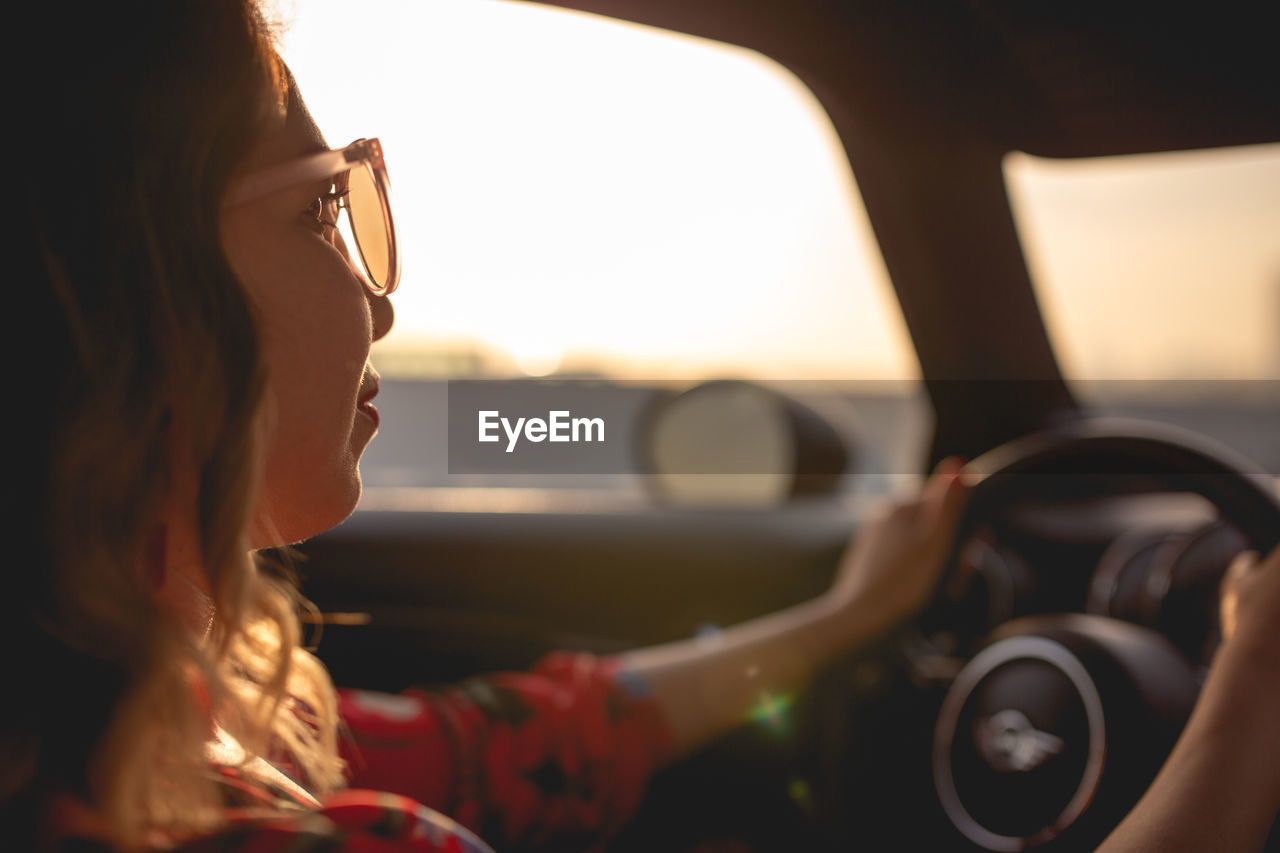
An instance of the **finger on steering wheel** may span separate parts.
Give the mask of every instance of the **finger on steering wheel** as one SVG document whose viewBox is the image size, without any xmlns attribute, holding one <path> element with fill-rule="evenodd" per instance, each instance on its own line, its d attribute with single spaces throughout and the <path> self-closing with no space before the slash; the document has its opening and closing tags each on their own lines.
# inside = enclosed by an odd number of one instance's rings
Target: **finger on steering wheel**
<svg viewBox="0 0 1280 853">
<path fill-rule="evenodd" d="M 1247 550 L 1239 553 L 1232 561 L 1223 576 L 1220 586 L 1219 617 L 1221 634 L 1224 641 L 1229 639 L 1235 631 L 1239 581 L 1257 565 L 1259 556 L 1256 551 Z"/>
<path fill-rule="evenodd" d="M 964 502 L 967 487 L 963 477 L 965 461 L 958 457 L 947 457 L 939 463 L 926 486 L 923 498 L 923 505 L 929 509 L 929 517 L 925 519 L 928 529 L 936 529 L 940 528 L 949 532 L 954 529 Z"/>
<path fill-rule="evenodd" d="M 1280 588 L 1280 547 L 1276 547 L 1264 560 L 1256 551 L 1245 551 L 1238 554 L 1225 572 L 1220 589 L 1220 627 L 1224 641 L 1232 638 L 1242 621 L 1259 623 L 1253 626 L 1254 633 L 1260 637 L 1272 635 L 1280 624 Z"/>
</svg>

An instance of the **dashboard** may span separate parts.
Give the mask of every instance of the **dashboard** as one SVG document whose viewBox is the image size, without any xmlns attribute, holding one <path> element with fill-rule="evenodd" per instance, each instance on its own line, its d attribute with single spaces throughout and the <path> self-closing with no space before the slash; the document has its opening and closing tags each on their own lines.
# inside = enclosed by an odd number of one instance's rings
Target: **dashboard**
<svg viewBox="0 0 1280 853">
<path fill-rule="evenodd" d="M 1010 620 L 1035 614 L 1086 613 L 1119 619 L 1159 631 L 1194 663 L 1207 665 L 1217 641 L 1217 589 L 1229 563 L 1248 543 L 1237 528 L 1219 519 L 1214 507 L 1199 495 L 1170 493 L 1106 497 L 1089 500 L 1020 502 L 983 525 L 959 548 L 956 568 L 942 592 L 947 619 L 928 633 L 936 648 L 953 653 L 972 653 L 991 630 Z"/>
</svg>

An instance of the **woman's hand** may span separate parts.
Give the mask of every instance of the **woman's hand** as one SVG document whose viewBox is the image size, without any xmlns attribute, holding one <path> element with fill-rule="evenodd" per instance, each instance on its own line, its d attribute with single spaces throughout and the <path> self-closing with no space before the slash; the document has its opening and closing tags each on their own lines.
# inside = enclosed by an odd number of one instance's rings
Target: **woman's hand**
<svg viewBox="0 0 1280 853">
<path fill-rule="evenodd" d="M 1230 648 L 1261 655 L 1277 666 L 1277 676 L 1280 677 L 1280 547 L 1276 547 L 1266 559 L 1260 561 L 1256 551 L 1241 552 L 1229 567 L 1222 581 L 1220 604 L 1220 622 L 1223 641 Z"/>
<path fill-rule="evenodd" d="M 1221 623 L 1223 637 L 1194 710 L 1170 756 L 1141 801 L 1100 847 L 1098 853 L 1176 853 L 1207 850 L 1261 851 L 1280 807 L 1280 728 L 1275 724 L 1280 707 L 1280 551 L 1278 547 L 1262 562 L 1254 552 L 1241 553 L 1228 570 L 1222 582 Z"/>
<path fill-rule="evenodd" d="M 925 605 L 936 586 L 954 537 L 956 525 L 968 492 L 963 480 L 963 462 L 951 456 L 941 462 L 918 496 L 885 506 L 859 533 L 844 555 L 835 580 L 827 596 L 829 606 L 859 628 L 859 634 L 877 633 L 912 616 Z"/>
<path fill-rule="evenodd" d="M 816 671 L 835 658 L 876 637 L 920 608 L 932 592 L 949 549 L 967 489 L 960 481 L 962 465 L 957 459 L 943 461 L 918 497 L 886 507 L 864 527 L 842 559 L 832 589 L 818 598 L 739 624 L 711 635 L 628 652 L 619 663 L 628 677 L 646 685 L 658 704 L 673 737 L 668 761 L 692 751 L 710 739 L 729 730 L 802 687 Z"/>
</svg>

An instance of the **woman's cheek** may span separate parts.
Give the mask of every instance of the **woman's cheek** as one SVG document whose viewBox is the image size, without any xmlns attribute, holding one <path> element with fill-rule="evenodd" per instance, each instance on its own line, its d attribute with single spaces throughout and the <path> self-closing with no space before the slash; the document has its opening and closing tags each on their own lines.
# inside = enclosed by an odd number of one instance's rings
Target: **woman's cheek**
<svg viewBox="0 0 1280 853">
<path fill-rule="evenodd" d="M 335 247 L 297 221 L 280 222 L 265 216 L 228 216 L 223 221 L 223 249 L 242 285 L 256 318 L 268 386 L 265 408 L 264 478 L 257 512 L 257 530 L 281 544 L 314 535 L 340 522 L 351 511 L 360 493 L 357 459 L 368 436 L 357 435 L 356 402 L 371 341 L 371 318 L 362 283 L 354 276 L 347 259 Z"/>
</svg>

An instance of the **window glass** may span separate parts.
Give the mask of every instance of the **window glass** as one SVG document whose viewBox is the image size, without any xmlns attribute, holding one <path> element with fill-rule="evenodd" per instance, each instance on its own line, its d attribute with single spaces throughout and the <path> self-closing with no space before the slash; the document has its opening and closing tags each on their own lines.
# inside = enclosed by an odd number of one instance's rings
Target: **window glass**
<svg viewBox="0 0 1280 853">
<path fill-rule="evenodd" d="M 840 142 L 815 97 L 790 73 L 752 51 L 594 16 L 498 0 L 439 0 L 432 2 L 298 0 L 284 6 L 283 52 L 317 121 L 335 146 L 361 136 L 378 136 L 384 142 L 404 257 L 394 330 L 374 351 L 374 363 L 387 379 L 381 401 L 402 381 L 424 383 L 450 378 L 570 375 L 658 384 L 726 376 L 767 380 L 892 380 L 874 391 L 898 396 L 916 389 L 917 363 Z M 424 418 L 408 433 L 384 416 L 383 433 L 365 456 L 368 483 L 475 485 L 443 474 L 448 465 L 430 455 L 435 434 Z"/>
<path fill-rule="evenodd" d="M 1051 338 L 1065 373 L 1084 401 L 1105 412 L 1163 419 L 1215 436 L 1280 474 L 1280 219 L 1280 145 L 1272 145 L 1075 160 L 1047 160 L 1016 153 L 1007 158 L 1005 172 L 1023 244 Z"/>
</svg>

